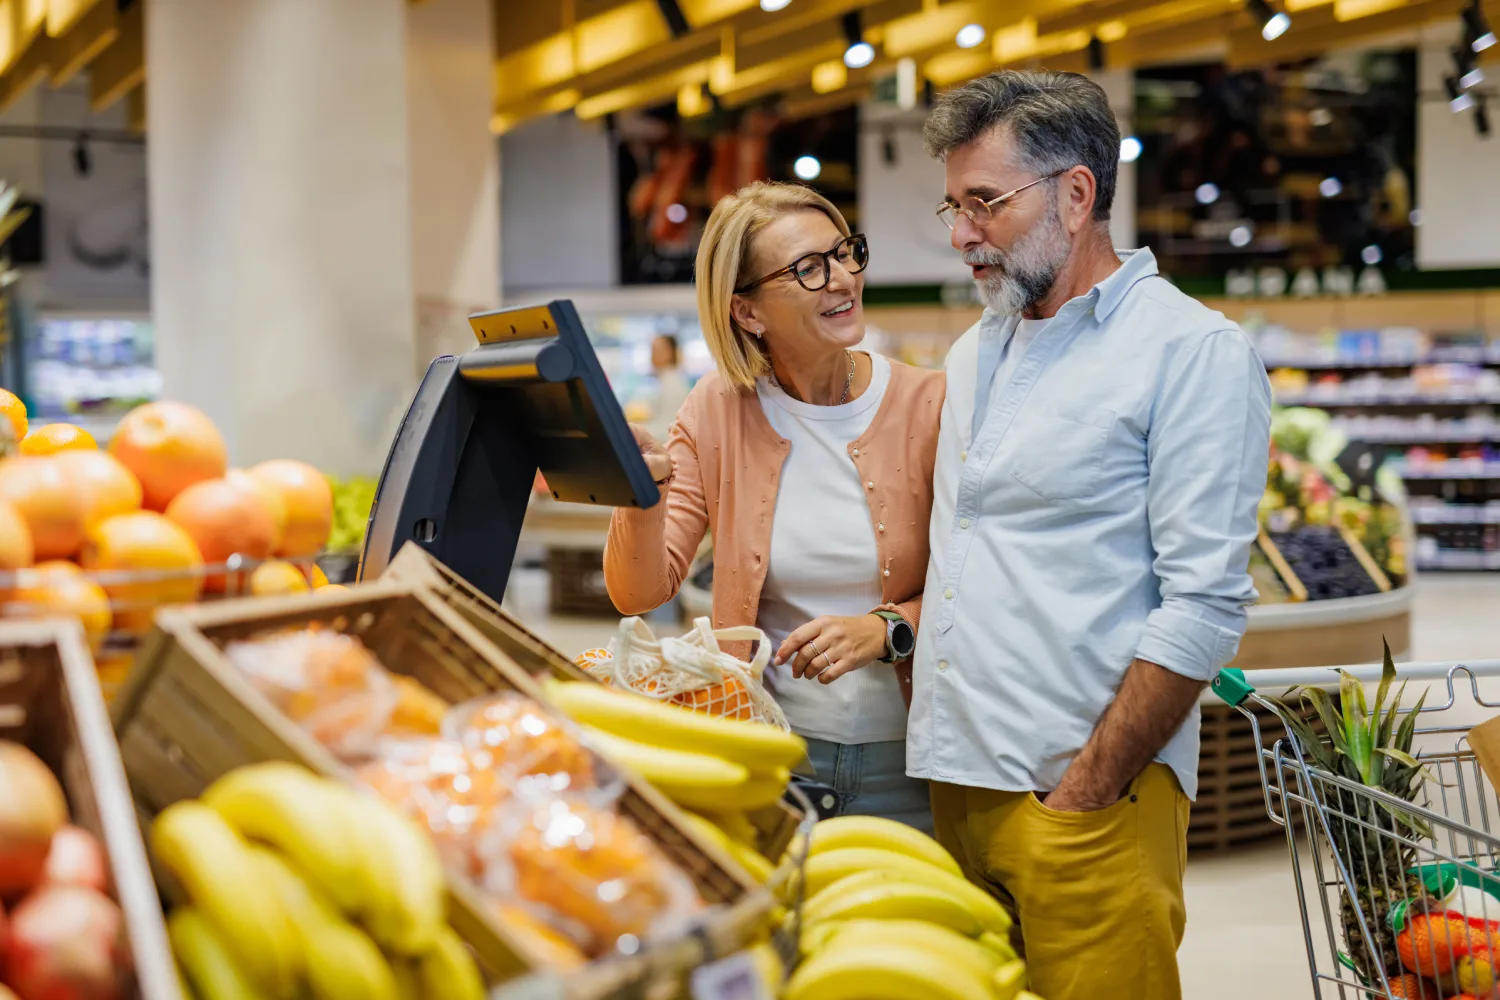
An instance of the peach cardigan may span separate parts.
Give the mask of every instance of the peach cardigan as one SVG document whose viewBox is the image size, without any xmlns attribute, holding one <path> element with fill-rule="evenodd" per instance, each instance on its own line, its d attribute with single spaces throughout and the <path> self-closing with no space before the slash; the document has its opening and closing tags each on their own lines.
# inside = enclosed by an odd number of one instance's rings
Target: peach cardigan
<svg viewBox="0 0 1500 1000">
<path fill-rule="evenodd" d="M 617 508 L 612 517 L 603 560 L 609 597 L 623 614 L 644 614 L 676 596 L 706 530 L 712 534 L 714 564 L 713 621 L 716 628 L 755 624 L 766 571 L 779 479 L 790 445 L 770 427 L 756 393 L 731 389 L 716 372 L 699 381 L 680 410 L 666 445 L 676 467 L 664 501 L 649 509 Z M 928 561 L 933 472 L 945 385 L 944 374 L 894 363 L 884 397 L 866 432 L 847 449 L 866 486 L 886 604 L 918 626 Z"/>
</svg>

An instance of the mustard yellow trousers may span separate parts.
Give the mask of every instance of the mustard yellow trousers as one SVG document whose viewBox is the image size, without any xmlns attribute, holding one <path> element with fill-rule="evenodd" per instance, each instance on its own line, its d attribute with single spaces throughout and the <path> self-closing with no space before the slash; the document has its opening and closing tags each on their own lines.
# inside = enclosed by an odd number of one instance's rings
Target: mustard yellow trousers
<svg viewBox="0 0 1500 1000">
<path fill-rule="evenodd" d="M 1168 766 L 1153 763 L 1133 782 L 1124 798 L 1097 813 L 1063 813 L 1046 808 L 1034 793 L 1017 793 L 931 782 L 930 795 L 937 839 L 957 858 L 969 879 L 997 897 L 1015 917 L 1034 992 L 1047 1000 L 1093 1000 L 1110 995 L 1139 1000 L 1181 1000 L 1176 954 L 1186 925 L 1183 888 L 1189 803 Z"/>
</svg>

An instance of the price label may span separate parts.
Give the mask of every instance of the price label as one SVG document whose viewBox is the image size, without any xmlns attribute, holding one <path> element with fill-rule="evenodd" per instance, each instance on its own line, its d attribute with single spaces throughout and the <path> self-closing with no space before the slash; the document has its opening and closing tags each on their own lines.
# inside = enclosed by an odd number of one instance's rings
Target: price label
<svg viewBox="0 0 1500 1000">
<path fill-rule="evenodd" d="M 690 982 L 690 989 L 693 1000 L 772 1000 L 750 956 L 742 951 L 713 963 L 701 966 L 693 972 Z"/>
</svg>

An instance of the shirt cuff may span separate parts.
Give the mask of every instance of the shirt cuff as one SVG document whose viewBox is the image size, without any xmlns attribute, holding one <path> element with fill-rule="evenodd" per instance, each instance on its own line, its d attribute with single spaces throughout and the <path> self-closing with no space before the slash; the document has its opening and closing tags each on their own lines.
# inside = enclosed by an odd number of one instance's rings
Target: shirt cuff
<svg viewBox="0 0 1500 1000">
<path fill-rule="evenodd" d="M 1148 615 L 1145 631 L 1136 653 L 1137 658 L 1160 666 L 1180 675 L 1205 682 L 1211 682 L 1219 669 L 1234 659 L 1243 633 L 1243 625 L 1237 629 L 1223 626 L 1174 608 L 1160 607 Z"/>
</svg>

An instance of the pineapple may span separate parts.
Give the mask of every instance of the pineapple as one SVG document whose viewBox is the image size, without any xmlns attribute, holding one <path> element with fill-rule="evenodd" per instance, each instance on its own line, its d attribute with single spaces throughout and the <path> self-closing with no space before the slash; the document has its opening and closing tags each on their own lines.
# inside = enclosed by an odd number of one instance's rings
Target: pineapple
<svg viewBox="0 0 1500 1000">
<path fill-rule="evenodd" d="M 1397 839 L 1418 840 L 1431 835 L 1422 821 L 1408 813 L 1321 780 L 1314 784 L 1328 811 L 1332 845 L 1344 863 L 1348 878 L 1340 889 L 1340 917 L 1346 949 L 1360 976 L 1368 983 L 1379 983 L 1381 972 L 1393 977 L 1401 972 L 1394 931 L 1389 928 L 1391 908 L 1402 899 L 1419 903 L 1424 891 L 1419 878 L 1409 872 L 1416 860 L 1414 849 Z M 1419 791 L 1426 772 L 1410 752 L 1416 724 L 1426 693 L 1403 716 L 1400 708 L 1405 689 L 1404 682 L 1387 710 L 1385 701 L 1396 676 L 1388 645 L 1385 646 L 1382 676 L 1372 709 L 1368 709 L 1363 686 L 1348 673 L 1342 676 L 1338 706 L 1328 692 L 1315 688 L 1297 688 L 1290 692 L 1315 709 L 1327 729 L 1326 739 L 1319 737 L 1299 714 L 1283 704 L 1283 716 L 1296 736 L 1309 763 L 1318 769 L 1412 803 Z M 1354 905 L 1356 897 L 1374 939 L 1367 944 Z"/>
</svg>

